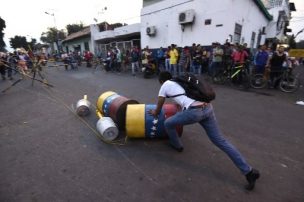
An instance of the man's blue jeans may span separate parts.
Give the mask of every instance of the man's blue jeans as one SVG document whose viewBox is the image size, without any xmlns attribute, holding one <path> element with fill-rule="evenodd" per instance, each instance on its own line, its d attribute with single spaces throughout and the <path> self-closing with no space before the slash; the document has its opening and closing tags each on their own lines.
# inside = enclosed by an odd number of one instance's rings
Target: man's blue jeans
<svg viewBox="0 0 304 202">
<path fill-rule="evenodd" d="M 177 148 L 182 147 L 182 144 L 177 134 L 175 126 L 180 125 L 187 125 L 195 123 L 199 123 L 205 130 L 211 142 L 219 148 L 226 153 L 233 162 L 240 170 L 244 175 L 250 172 L 252 168 L 248 165 L 244 158 L 238 150 L 227 140 L 225 138 L 220 130 L 211 104 L 209 104 L 206 108 L 189 109 L 179 112 L 173 116 L 165 120 L 165 127 L 170 139 L 170 143 Z"/>
<path fill-rule="evenodd" d="M 177 73 L 178 69 L 177 71 L 178 65 L 176 64 L 170 64 L 170 72 L 173 76 L 177 76 Z"/>
</svg>

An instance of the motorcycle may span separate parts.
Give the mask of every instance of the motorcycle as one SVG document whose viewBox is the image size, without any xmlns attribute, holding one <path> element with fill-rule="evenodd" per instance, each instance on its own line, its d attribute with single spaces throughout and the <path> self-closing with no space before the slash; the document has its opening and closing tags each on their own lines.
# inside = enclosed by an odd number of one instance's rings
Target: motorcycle
<svg viewBox="0 0 304 202">
<path fill-rule="evenodd" d="M 111 58 L 109 56 L 108 58 L 102 59 L 101 60 L 102 63 L 104 68 L 107 72 L 111 70 L 110 63 L 111 62 Z"/>
<path fill-rule="evenodd" d="M 144 78 L 150 78 L 156 75 L 157 74 L 157 70 L 156 65 L 153 61 L 149 61 L 148 64 L 144 64 L 142 68 L 142 70 Z"/>
</svg>

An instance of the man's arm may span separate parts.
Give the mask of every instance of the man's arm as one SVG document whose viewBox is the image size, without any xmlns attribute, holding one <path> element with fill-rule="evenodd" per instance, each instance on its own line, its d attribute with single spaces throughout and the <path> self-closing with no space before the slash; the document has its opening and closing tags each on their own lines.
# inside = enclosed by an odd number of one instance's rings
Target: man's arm
<svg viewBox="0 0 304 202">
<path fill-rule="evenodd" d="M 157 106 L 155 110 L 150 110 L 149 112 L 152 116 L 157 117 L 159 114 L 165 101 L 165 97 L 159 96 L 158 99 Z"/>
</svg>

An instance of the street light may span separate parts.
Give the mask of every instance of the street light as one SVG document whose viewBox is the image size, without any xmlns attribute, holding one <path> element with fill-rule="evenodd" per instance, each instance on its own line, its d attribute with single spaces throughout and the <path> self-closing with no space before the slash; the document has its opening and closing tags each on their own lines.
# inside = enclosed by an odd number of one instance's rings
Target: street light
<svg viewBox="0 0 304 202">
<path fill-rule="evenodd" d="M 53 13 L 45 12 L 45 14 L 52 16 L 53 16 L 54 20 L 54 24 L 56 29 L 57 29 L 56 22 L 55 14 Z"/>
<path fill-rule="evenodd" d="M 100 12 L 97 13 L 98 17 L 96 18 L 99 18 L 100 13 L 101 15 L 105 13 L 106 10 L 107 12 L 107 7 L 103 7 L 105 8 L 102 8 Z M 95 23 L 99 22 L 98 21 L 98 19 L 94 18 Z M 105 22 L 105 30 L 107 30 L 107 25 Z"/>
<path fill-rule="evenodd" d="M 56 30 L 56 43 L 58 51 L 58 53 L 60 53 L 59 42 L 59 35 L 57 27 L 56 22 L 55 14 L 54 13 L 50 13 L 45 11 L 45 14 L 52 16 L 53 16 L 55 28 Z"/>
</svg>

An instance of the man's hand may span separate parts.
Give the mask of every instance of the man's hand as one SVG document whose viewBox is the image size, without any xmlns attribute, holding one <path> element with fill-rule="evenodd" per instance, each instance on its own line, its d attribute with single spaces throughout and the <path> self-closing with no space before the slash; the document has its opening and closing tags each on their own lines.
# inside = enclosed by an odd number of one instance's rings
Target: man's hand
<svg viewBox="0 0 304 202">
<path fill-rule="evenodd" d="M 163 97 L 159 96 L 158 99 L 157 106 L 155 110 L 149 110 L 148 113 L 153 116 L 156 117 L 158 116 L 160 112 L 165 101 L 165 97 Z"/>
<path fill-rule="evenodd" d="M 158 115 L 156 111 L 157 110 L 152 110 L 152 109 L 148 111 L 149 114 L 154 117 L 158 117 Z"/>
</svg>

